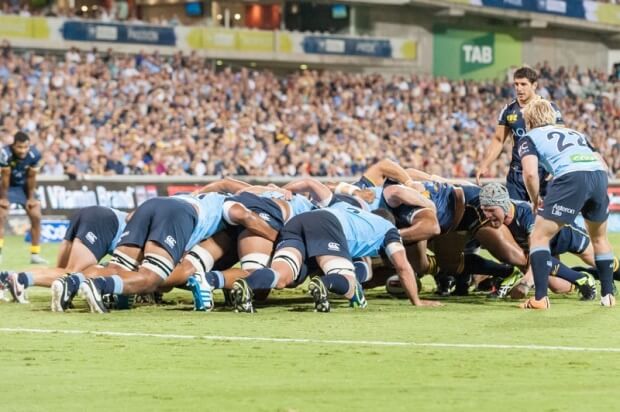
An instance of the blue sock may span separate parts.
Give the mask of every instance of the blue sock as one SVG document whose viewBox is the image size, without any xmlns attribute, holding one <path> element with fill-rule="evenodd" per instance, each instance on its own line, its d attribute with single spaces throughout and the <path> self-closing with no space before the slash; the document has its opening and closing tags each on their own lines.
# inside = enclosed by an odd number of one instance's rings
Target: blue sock
<svg viewBox="0 0 620 412">
<path fill-rule="evenodd" d="M 584 278 L 586 275 L 580 272 L 573 270 L 564 264 L 558 259 L 554 257 L 551 258 L 552 264 L 552 270 L 551 272 L 553 275 L 568 281 L 573 284 L 577 284 L 577 280 Z"/>
<path fill-rule="evenodd" d="M 548 282 L 548 278 L 551 271 L 551 256 L 549 248 L 543 247 L 535 248 L 530 251 L 530 261 L 533 273 L 535 286 L 535 298 L 539 300 L 547 296 Z"/>
<path fill-rule="evenodd" d="M 24 286 L 26 288 L 27 288 L 34 285 L 34 278 L 32 273 L 30 272 L 22 272 L 18 273 L 18 282 Z"/>
<path fill-rule="evenodd" d="M 271 289 L 275 287 L 277 283 L 279 277 L 277 273 L 270 268 L 262 268 L 264 269 L 259 269 L 253 272 L 250 276 L 245 279 L 251 289 Z"/>
<path fill-rule="evenodd" d="M 98 289 L 101 295 L 106 295 L 115 293 L 116 288 L 115 281 L 114 277 L 99 277 L 91 279 L 92 281 L 97 289 Z"/>
<path fill-rule="evenodd" d="M 322 280 L 326 287 L 329 291 L 341 295 L 345 295 L 349 292 L 350 288 L 350 284 L 348 279 L 344 276 L 339 274 L 331 274 L 323 276 Z"/>
<path fill-rule="evenodd" d="M 214 288 L 216 289 L 220 289 L 224 286 L 225 282 L 223 274 L 221 271 L 210 271 L 205 274 L 206 281 Z"/>
<path fill-rule="evenodd" d="M 72 275 L 66 277 L 68 291 L 70 295 L 75 295 L 79 289 L 80 285 L 84 282 L 85 278 L 83 274 L 79 272 L 75 272 L 77 273 L 71 274 Z"/>
<path fill-rule="evenodd" d="M 601 283 L 601 296 L 605 296 L 609 294 L 613 293 L 613 277 L 614 257 L 612 253 L 606 253 L 608 254 L 596 255 L 595 257 L 595 261 L 597 269 L 599 274 L 599 278 Z"/>
<path fill-rule="evenodd" d="M 467 275 L 473 274 L 488 275 L 503 279 L 506 278 L 512 274 L 514 267 L 506 264 L 496 262 L 489 259 L 486 259 L 476 254 L 469 253 L 464 255 L 464 267 L 461 273 Z"/>
<path fill-rule="evenodd" d="M 365 261 L 356 261 L 352 263 L 354 263 L 355 273 L 356 278 L 359 283 L 361 284 L 369 280 L 370 276 L 370 269 Z"/>
</svg>

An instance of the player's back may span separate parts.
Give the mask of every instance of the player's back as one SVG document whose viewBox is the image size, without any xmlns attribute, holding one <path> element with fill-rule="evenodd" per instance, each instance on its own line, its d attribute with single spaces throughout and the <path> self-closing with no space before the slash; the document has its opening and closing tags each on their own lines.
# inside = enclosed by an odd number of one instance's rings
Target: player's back
<svg viewBox="0 0 620 412">
<path fill-rule="evenodd" d="M 352 257 L 374 256 L 378 254 L 380 248 L 382 247 L 386 233 L 395 227 L 391 223 L 379 216 L 374 214 L 352 206 L 347 203 L 341 202 L 333 205 L 325 209 L 336 216 L 341 224 L 348 243 L 350 253 Z"/>
<path fill-rule="evenodd" d="M 574 130 L 555 125 L 551 125 L 536 128 L 530 131 L 521 145 L 519 149 L 521 155 L 532 153 L 530 144 L 534 147 L 535 153 L 538 157 L 540 162 L 549 173 L 553 174 L 555 178 L 567 173 L 577 171 L 592 171 L 605 170 L 604 166 L 584 135 Z"/>
<path fill-rule="evenodd" d="M 227 197 L 219 193 L 208 193 L 195 196 L 189 195 L 175 195 L 174 198 L 180 201 L 184 201 L 193 205 L 198 208 L 198 221 L 196 226 L 188 243 L 188 248 L 207 238 L 224 228 L 224 221 L 222 217 L 223 204 Z"/>
</svg>

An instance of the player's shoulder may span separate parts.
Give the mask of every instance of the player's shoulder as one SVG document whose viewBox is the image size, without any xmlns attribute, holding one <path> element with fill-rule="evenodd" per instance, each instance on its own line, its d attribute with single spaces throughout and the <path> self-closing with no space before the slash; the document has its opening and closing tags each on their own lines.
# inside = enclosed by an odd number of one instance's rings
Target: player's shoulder
<svg viewBox="0 0 620 412">
<path fill-rule="evenodd" d="M 36 162 L 41 159 L 41 154 L 39 150 L 33 145 L 34 146 L 31 146 L 28 152 L 27 156 L 31 161 Z"/>
<path fill-rule="evenodd" d="M 13 154 L 13 153 L 10 146 L 6 145 L 7 146 L 2 146 L 0 149 L 0 167 L 4 167 L 8 166 L 8 163 L 12 160 Z"/>
<path fill-rule="evenodd" d="M 511 110 L 518 106 L 518 103 L 516 99 L 512 99 L 503 106 L 501 112 L 503 113 Z"/>
</svg>

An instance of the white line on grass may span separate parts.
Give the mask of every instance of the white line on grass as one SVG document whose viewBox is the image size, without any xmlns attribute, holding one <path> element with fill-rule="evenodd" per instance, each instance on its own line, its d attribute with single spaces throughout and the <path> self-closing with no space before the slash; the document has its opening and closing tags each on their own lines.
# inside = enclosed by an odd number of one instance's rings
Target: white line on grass
<svg viewBox="0 0 620 412">
<path fill-rule="evenodd" d="M 239 341 L 254 342 L 287 343 L 326 344 L 334 345 L 367 346 L 408 347 L 435 348 L 460 349 L 481 349 L 514 350 L 555 351 L 584 352 L 601 352 L 620 353 L 620 348 L 608 347 L 586 347 L 564 346 L 534 345 L 520 345 L 472 343 L 432 343 L 362 340 L 332 340 L 297 338 L 249 337 L 240 336 L 194 335 L 165 334 L 130 332 L 98 331 L 51 329 L 11 328 L 0 328 L 0 333 L 52 334 L 87 335 L 123 337 L 153 338 L 179 340 Z"/>
</svg>

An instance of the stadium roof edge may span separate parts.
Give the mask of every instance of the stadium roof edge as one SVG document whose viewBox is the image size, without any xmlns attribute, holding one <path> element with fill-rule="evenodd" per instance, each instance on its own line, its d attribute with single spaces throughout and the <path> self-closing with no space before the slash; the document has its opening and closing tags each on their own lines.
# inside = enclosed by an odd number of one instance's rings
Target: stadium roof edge
<svg viewBox="0 0 620 412">
<path fill-rule="evenodd" d="M 577 29 L 583 31 L 605 33 L 620 33 L 620 25 L 615 25 L 592 22 L 569 17 L 557 16 L 549 14 L 512 10 L 490 7 L 486 7 L 471 5 L 445 0 L 342 0 L 343 3 L 356 4 L 382 5 L 405 6 L 418 6 L 437 9 L 437 11 L 447 10 L 451 9 L 456 10 L 462 10 L 469 14 L 492 17 L 504 20 L 510 20 L 524 22 L 534 20 L 547 22 L 548 26 L 563 27 Z"/>
</svg>

